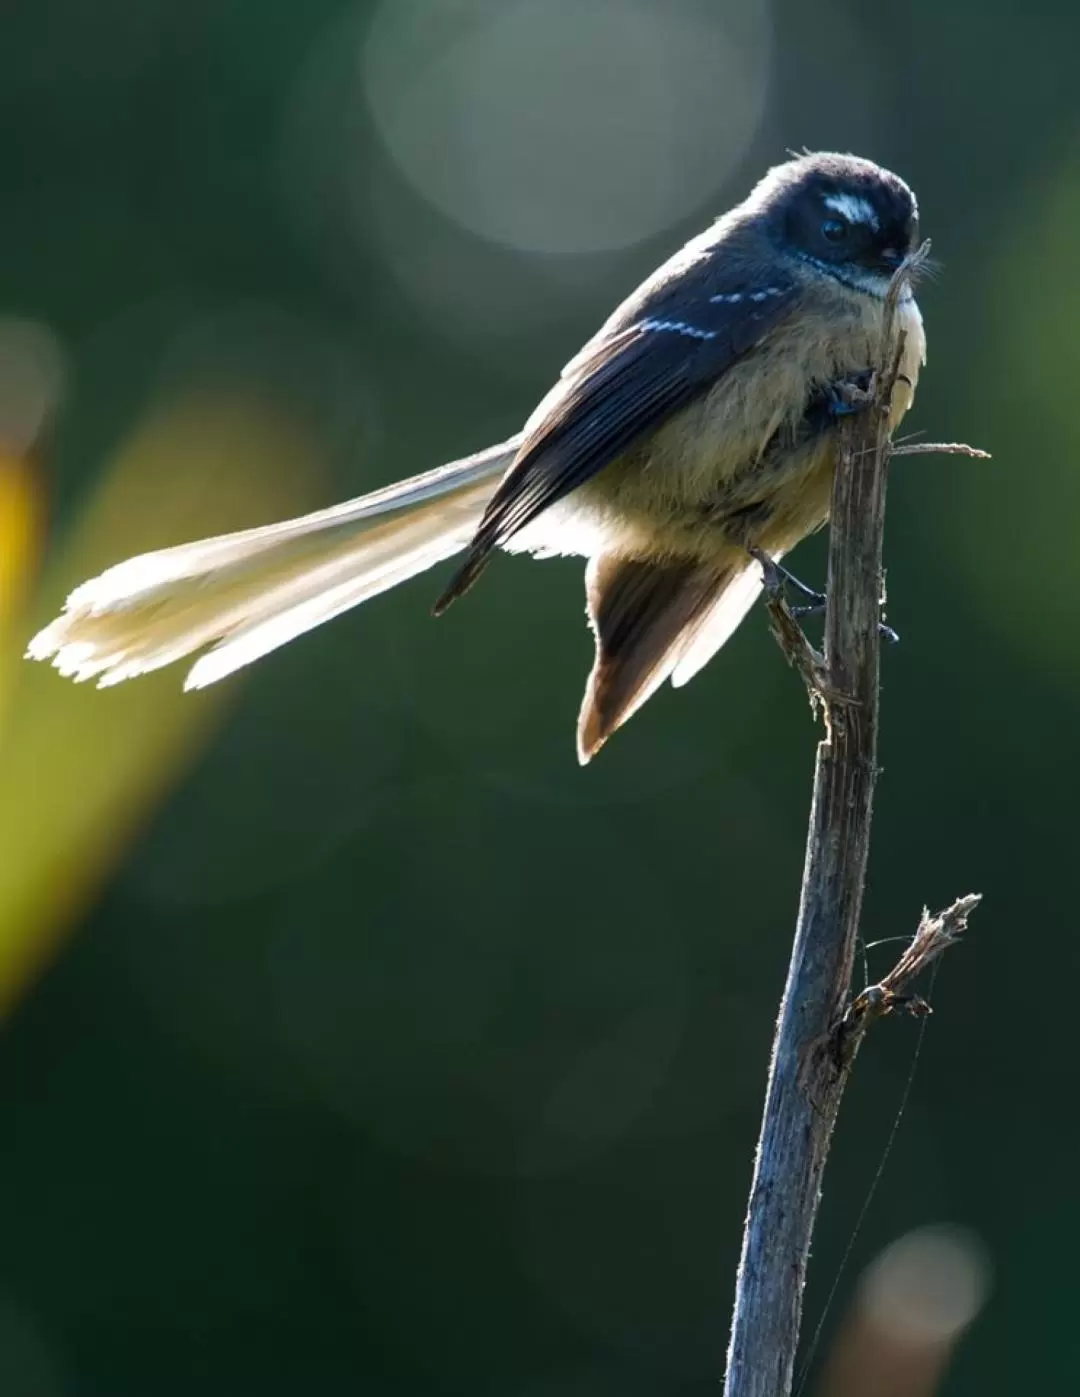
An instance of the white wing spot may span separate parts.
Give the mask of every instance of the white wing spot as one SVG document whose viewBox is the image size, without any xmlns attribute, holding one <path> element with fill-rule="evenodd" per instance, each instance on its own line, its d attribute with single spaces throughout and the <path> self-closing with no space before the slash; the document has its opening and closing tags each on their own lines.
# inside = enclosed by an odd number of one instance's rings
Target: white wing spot
<svg viewBox="0 0 1080 1397">
<path fill-rule="evenodd" d="M 680 334 L 703 340 L 712 340 L 718 336 L 719 331 L 708 331 L 682 321 L 648 319 L 641 322 L 643 329 L 658 331 L 673 331 Z"/>
<path fill-rule="evenodd" d="M 737 304 L 745 299 L 755 303 L 760 303 L 770 298 L 782 296 L 784 292 L 783 288 L 768 286 L 757 291 L 747 292 L 720 293 L 709 298 L 712 303 L 723 304 Z"/>
</svg>

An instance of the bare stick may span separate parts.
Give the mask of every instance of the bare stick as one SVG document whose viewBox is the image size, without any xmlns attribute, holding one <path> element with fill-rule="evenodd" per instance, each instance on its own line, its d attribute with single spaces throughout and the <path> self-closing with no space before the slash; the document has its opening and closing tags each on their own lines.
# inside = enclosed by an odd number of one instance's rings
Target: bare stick
<svg viewBox="0 0 1080 1397">
<path fill-rule="evenodd" d="M 879 616 L 882 587 L 882 543 L 889 444 L 888 409 L 899 373 L 904 336 L 897 326 L 897 307 L 912 270 L 926 255 L 928 243 L 899 268 L 887 296 L 880 358 L 862 411 L 843 422 L 832 499 L 824 658 L 795 636 L 798 625 L 780 596 L 770 598 L 770 613 L 782 647 L 823 705 L 827 734 L 818 749 L 798 923 L 776 1033 L 737 1283 L 725 1389 L 726 1397 L 786 1397 L 790 1393 L 807 1264 L 826 1157 L 847 1074 L 863 1032 L 873 1016 L 869 1002 L 856 1014 L 849 1001 L 868 850 L 877 756 L 879 685 Z"/>
<path fill-rule="evenodd" d="M 825 671 L 824 657 L 810 643 L 789 606 L 784 593 L 784 581 L 773 559 L 761 549 L 751 548 L 749 553 L 762 568 L 765 596 L 773 636 L 789 663 L 802 677 L 807 689 L 812 711 L 816 714 L 818 706 L 828 687 Z"/>
<path fill-rule="evenodd" d="M 936 454 L 959 455 L 981 460 L 991 459 L 991 453 L 964 443 L 955 442 L 941 443 L 927 443 L 912 442 L 891 445 L 889 449 L 890 457 Z"/>
<path fill-rule="evenodd" d="M 912 991 L 913 982 L 948 949 L 956 943 L 967 929 L 968 919 L 981 901 L 981 894 L 969 894 L 958 899 L 947 908 L 933 917 L 925 907 L 915 935 L 895 967 L 880 981 L 864 989 L 850 1005 L 838 1030 L 836 1040 L 837 1057 L 842 1067 L 849 1068 L 870 1024 L 900 1008 L 918 1017 L 931 1013 L 930 1005 Z"/>
</svg>

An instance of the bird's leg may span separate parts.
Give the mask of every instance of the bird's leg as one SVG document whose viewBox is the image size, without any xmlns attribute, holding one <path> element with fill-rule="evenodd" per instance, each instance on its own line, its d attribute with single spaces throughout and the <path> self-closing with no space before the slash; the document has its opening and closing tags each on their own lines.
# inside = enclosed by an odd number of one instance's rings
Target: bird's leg
<svg viewBox="0 0 1080 1397">
<path fill-rule="evenodd" d="M 804 583 L 761 549 L 750 545 L 747 550 L 752 558 L 762 567 L 765 590 L 769 599 L 775 599 L 783 595 L 785 587 L 789 587 L 808 599 L 805 603 L 790 608 L 792 616 L 799 619 L 824 613 L 827 605 L 827 594 L 817 591 Z M 879 625 L 879 634 L 891 643 L 899 643 L 899 634 L 882 621 Z"/>
<path fill-rule="evenodd" d="M 747 545 L 747 552 L 762 568 L 765 591 L 770 599 L 777 599 L 783 595 L 785 587 L 791 587 L 809 600 L 809 604 L 792 610 L 794 614 L 817 614 L 824 610 L 827 599 L 825 594 L 814 590 L 796 577 L 765 551 L 754 545 Z"/>
<path fill-rule="evenodd" d="M 799 619 L 809 616 L 824 614 L 827 603 L 827 595 L 813 592 L 790 574 L 785 572 L 785 581 L 807 594 L 816 598 L 809 604 L 795 606 L 791 608 L 792 615 Z M 893 644 L 899 643 L 900 638 L 897 631 L 883 622 L 878 623 L 878 634 L 885 640 Z"/>
<path fill-rule="evenodd" d="M 780 575 L 781 581 L 807 599 L 806 603 L 792 608 L 794 615 L 798 616 L 822 614 L 826 608 L 827 600 L 826 594 L 815 590 L 803 582 L 787 569 L 774 561 L 773 565 Z"/>
</svg>

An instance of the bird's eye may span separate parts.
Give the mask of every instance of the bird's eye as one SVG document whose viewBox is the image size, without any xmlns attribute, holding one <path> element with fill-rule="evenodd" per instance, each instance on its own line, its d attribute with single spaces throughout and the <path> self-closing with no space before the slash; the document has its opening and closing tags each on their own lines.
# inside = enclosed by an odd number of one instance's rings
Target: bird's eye
<svg viewBox="0 0 1080 1397">
<path fill-rule="evenodd" d="M 837 218 L 827 218 L 822 222 L 820 231 L 823 237 L 829 242 L 838 243 L 845 239 L 849 230 L 849 225 L 845 220 Z"/>
</svg>

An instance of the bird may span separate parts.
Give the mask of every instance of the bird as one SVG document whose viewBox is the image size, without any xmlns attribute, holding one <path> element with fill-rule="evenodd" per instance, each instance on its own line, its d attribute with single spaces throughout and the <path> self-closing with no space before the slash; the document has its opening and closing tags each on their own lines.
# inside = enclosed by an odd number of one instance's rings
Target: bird
<svg viewBox="0 0 1080 1397">
<path fill-rule="evenodd" d="M 461 561 L 432 609 L 438 616 L 477 581 L 496 551 L 585 558 L 586 609 L 595 651 L 577 726 L 577 756 L 584 765 L 666 679 L 683 686 L 717 653 L 759 597 L 767 568 L 827 522 L 839 435 L 836 385 L 856 380 L 878 362 L 889 283 L 919 242 L 916 195 L 900 177 L 867 158 L 820 151 L 795 156 L 770 168 L 745 198 L 681 248 L 633 290 L 569 362 L 517 434 L 487 449 L 361 497 L 291 520 L 171 547 L 122 561 L 72 591 L 61 614 L 29 641 L 28 657 L 52 662 L 63 675 L 111 686 L 203 650 L 185 678 L 188 690 L 211 685 L 344 611 L 458 554 Z M 904 351 L 888 412 L 892 431 L 910 407 L 927 348 L 921 315 L 909 282 L 896 306 Z"/>
</svg>

